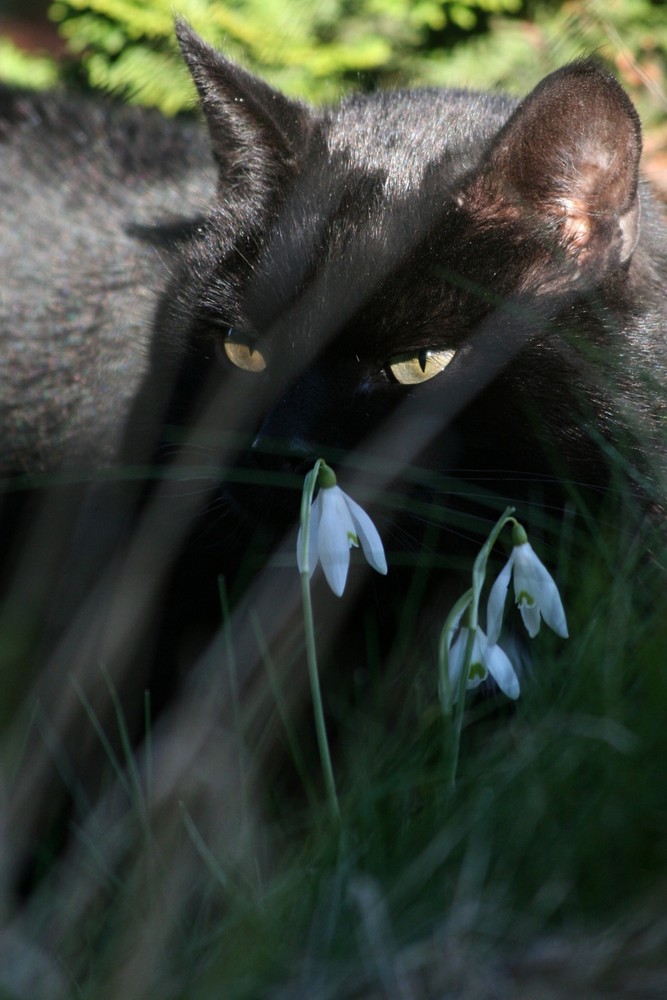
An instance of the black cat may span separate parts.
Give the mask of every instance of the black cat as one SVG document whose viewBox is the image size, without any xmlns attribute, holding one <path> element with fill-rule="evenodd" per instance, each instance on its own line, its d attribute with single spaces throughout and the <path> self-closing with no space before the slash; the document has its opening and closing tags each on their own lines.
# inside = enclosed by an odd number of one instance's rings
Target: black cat
<svg viewBox="0 0 667 1000">
<path fill-rule="evenodd" d="M 321 455 L 335 467 L 352 492 L 374 508 L 389 551 L 391 571 L 356 600 L 399 623 L 407 585 L 394 550 L 403 548 L 431 573 L 421 590 L 425 606 L 465 547 L 461 542 L 513 501 L 529 521 L 540 511 L 552 515 L 587 492 L 586 505 L 616 478 L 626 479 L 644 504 L 662 505 L 660 422 L 667 366 L 667 239 L 659 211 L 638 178 L 641 143 L 639 118 L 624 91 L 594 60 L 575 63 L 549 76 L 523 101 L 465 91 L 426 90 L 354 96 L 336 108 L 316 110 L 287 98 L 216 53 L 180 24 L 180 44 L 197 87 L 209 137 L 189 121 L 167 121 L 150 112 L 69 98 L 0 92 L 1 296 L 0 426 L 2 434 L 4 619 L 13 629 L 2 650 L 17 677 L 31 677 L 39 664 L 38 695 L 64 740 L 82 752 L 81 697 L 64 679 L 74 673 L 98 712 L 109 697 L 90 678 L 104 665 L 131 719 L 146 685 L 166 699 L 176 670 L 205 651 L 220 618 L 216 576 L 226 574 L 234 595 L 242 593 L 298 513 L 303 475 Z M 293 565 L 254 596 L 289 664 L 297 663 L 288 612 L 297 597 Z M 256 693 L 255 640 L 240 629 L 242 685 L 249 698 Z M 360 604 L 322 597 L 331 628 Z M 24 813 L 47 756 L 21 788 L 17 810 Z M 352 635 L 346 630 L 338 648 L 347 666 L 358 666 Z"/>
<path fill-rule="evenodd" d="M 98 469 L 131 455 L 144 461 L 163 438 L 164 407 L 176 422 L 189 425 L 208 388 L 242 379 L 241 398 L 253 393 L 252 419 L 287 452 L 288 464 L 328 447 L 348 452 L 401 400 L 432 395 L 450 446 L 435 468 L 530 473 L 586 471 L 596 450 L 583 427 L 592 421 L 604 435 L 651 410 L 644 376 L 664 371 L 664 228 L 649 197 L 637 188 L 641 130 L 635 110 L 613 79 L 589 61 L 553 73 L 521 104 L 494 95 L 432 90 L 353 97 L 338 108 L 318 112 L 289 100 L 221 58 L 181 25 L 180 42 L 200 93 L 218 175 L 217 193 L 203 135 L 190 123 L 168 122 L 150 113 L 54 97 L 2 94 L 3 220 L 2 472 Z M 550 458 L 543 455 L 538 424 L 548 428 Z"/>
</svg>

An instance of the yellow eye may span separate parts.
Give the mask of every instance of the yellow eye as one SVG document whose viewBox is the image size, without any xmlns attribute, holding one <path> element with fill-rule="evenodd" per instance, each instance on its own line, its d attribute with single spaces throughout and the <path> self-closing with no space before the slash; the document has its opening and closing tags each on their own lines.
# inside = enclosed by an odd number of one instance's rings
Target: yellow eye
<svg viewBox="0 0 667 1000">
<path fill-rule="evenodd" d="M 265 370 L 268 365 L 264 356 L 260 351 L 249 344 L 236 340 L 228 340 L 223 341 L 224 351 L 229 361 L 237 367 L 246 371 L 254 373 L 259 373 Z"/>
<path fill-rule="evenodd" d="M 438 350 L 432 349 L 423 349 L 418 351 L 408 353 L 394 357 L 388 364 L 389 369 L 396 380 L 402 384 L 416 384 L 429 380 L 444 370 L 454 357 L 456 351 L 445 349 Z"/>
</svg>

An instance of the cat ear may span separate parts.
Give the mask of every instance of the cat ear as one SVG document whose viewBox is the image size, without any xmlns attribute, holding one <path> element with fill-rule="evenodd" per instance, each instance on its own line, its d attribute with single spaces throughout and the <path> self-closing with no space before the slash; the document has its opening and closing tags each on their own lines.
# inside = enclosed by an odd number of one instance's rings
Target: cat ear
<svg viewBox="0 0 667 1000">
<path fill-rule="evenodd" d="M 619 84 L 592 59 L 572 64 L 546 77 L 518 107 L 496 139 L 470 193 L 478 211 L 501 222 L 524 218 L 537 232 L 541 232 L 550 251 L 580 271 L 592 268 L 599 274 L 628 260 L 636 246 L 639 230 L 638 171 L 641 148 L 641 125 L 635 108 Z"/>
<path fill-rule="evenodd" d="M 250 195 L 264 195 L 274 190 L 289 176 L 312 122 L 312 114 L 305 106 L 288 98 L 248 72 L 225 58 L 201 39 L 184 21 L 176 20 L 176 33 L 182 52 L 198 91 L 201 106 L 210 134 L 213 154 L 219 166 L 221 183 Z"/>
</svg>

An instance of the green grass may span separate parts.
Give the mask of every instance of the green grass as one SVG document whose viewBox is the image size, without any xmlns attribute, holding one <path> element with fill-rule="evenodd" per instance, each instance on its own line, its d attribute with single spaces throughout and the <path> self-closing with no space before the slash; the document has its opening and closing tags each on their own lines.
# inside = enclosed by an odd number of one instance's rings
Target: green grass
<svg viewBox="0 0 667 1000">
<path fill-rule="evenodd" d="M 543 557 L 565 589 L 571 639 L 563 641 L 543 630 L 531 646 L 533 666 L 516 707 L 500 701 L 471 701 L 465 721 L 457 786 L 448 788 L 448 750 L 436 693 L 436 663 L 423 660 L 403 676 L 399 711 L 377 676 L 358 699 L 322 679 L 324 700 L 338 733 L 333 754 L 342 826 L 329 815 L 310 726 L 292 721 L 284 705 L 276 743 L 287 763 L 290 743 L 300 747 L 307 777 L 285 764 L 267 769 L 244 737 L 243 705 L 226 732 L 200 713 L 193 720 L 182 705 L 167 732 L 160 725 L 151 734 L 150 763 L 129 751 L 111 767 L 127 773 L 110 777 L 106 803 L 74 835 L 74 849 L 45 876 L 24 913 L 7 914 L 21 945 L 2 997 L 23 997 L 20 975 L 41 975 L 39 996 L 109 998 L 403 997 L 530 995 L 531 976 L 555 985 L 553 995 L 608 996 L 635 967 L 667 975 L 660 954 L 667 940 L 658 902 L 667 887 L 667 627 L 664 546 L 647 528 L 629 538 L 593 525 L 561 536 Z M 281 663 L 265 675 L 267 697 L 280 698 Z M 549 941 L 557 957 L 545 970 L 538 955 Z M 636 956 L 637 939 L 649 926 L 654 935 Z M 602 959 L 595 950 L 602 939 L 608 943 Z"/>
</svg>

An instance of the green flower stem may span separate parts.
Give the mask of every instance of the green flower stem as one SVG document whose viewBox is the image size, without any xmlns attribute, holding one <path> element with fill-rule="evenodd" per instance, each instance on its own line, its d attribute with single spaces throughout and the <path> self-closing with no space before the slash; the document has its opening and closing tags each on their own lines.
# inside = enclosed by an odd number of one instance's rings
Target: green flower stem
<svg viewBox="0 0 667 1000">
<path fill-rule="evenodd" d="M 472 587 L 456 603 L 445 621 L 441 633 L 439 647 L 439 692 L 443 712 L 451 721 L 450 729 L 451 751 L 448 783 L 451 788 L 455 787 L 459 756 L 466 689 L 471 663 L 476 631 L 478 626 L 479 604 L 486 575 L 486 568 L 490 554 L 502 530 L 509 521 L 518 524 L 513 516 L 514 508 L 508 506 L 491 531 L 475 560 L 472 575 Z M 449 672 L 449 656 L 450 638 L 465 614 L 466 618 L 465 625 L 468 629 L 464 662 L 458 681 L 457 697 L 453 700 Z"/>
<path fill-rule="evenodd" d="M 319 677 L 309 573 L 307 569 L 300 573 L 303 610 L 306 653 L 317 741 L 321 760 L 326 791 L 331 811 L 337 822 L 340 822 L 340 812 L 325 722 Z M 301 505 L 302 549 L 304 556 L 301 564 L 307 566 L 305 555 L 308 551 L 310 527 L 310 511 L 314 492 L 323 460 L 319 458 L 314 467 L 305 479 Z"/>
<path fill-rule="evenodd" d="M 439 646 L 439 694 L 443 713 L 450 718 L 453 712 L 454 700 L 452 694 L 449 667 L 449 656 L 450 636 L 456 629 L 461 618 L 473 600 L 473 592 L 471 588 L 457 601 L 447 618 L 441 631 Z M 462 692 L 458 690 L 459 697 Z"/>
<path fill-rule="evenodd" d="M 301 573 L 301 581 L 306 651 L 316 733 L 323 772 L 324 781 L 331 810 L 337 821 L 340 821 L 340 812 L 326 730 L 319 679 L 309 578 L 307 573 Z"/>
<path fill-rule="evenodd" d="M 515 507 L 508 507 L 501 516 L 492 530 L 477 556 L 473 568 L 473 587 L 474 627 L 476 627 L 480 595 L 485 581 L 487 563 L 491 552 L 501 532 L 507 523 L 512 522 L 515 526 L 521 527 L 513 516 Z"/>
</svg>

